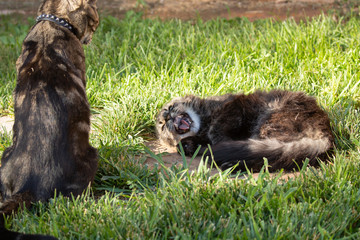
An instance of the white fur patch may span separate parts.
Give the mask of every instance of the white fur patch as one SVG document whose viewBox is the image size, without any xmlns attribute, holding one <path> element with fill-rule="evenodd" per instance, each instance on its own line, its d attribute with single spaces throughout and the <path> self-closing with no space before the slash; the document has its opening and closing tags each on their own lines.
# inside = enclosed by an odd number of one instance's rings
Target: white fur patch
<svg viewBox="0 0 360 240">
<path fill-rule="evenodd" d="M 191 130 L 193 132 L 196 134 L 199 131 L 200 127 L 200 118 L 198 114 L 194 112 L 191 108 L 190 108 L 186 110 L 186 112 L 190 117 L 192 119 Z"/>
</svg>

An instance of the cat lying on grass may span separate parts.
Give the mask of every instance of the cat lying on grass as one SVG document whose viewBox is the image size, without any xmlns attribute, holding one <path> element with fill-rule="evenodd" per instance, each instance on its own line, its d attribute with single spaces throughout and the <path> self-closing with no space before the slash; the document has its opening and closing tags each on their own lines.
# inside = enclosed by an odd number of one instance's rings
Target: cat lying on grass
<svg viewBox="0 0 360 240">
<path fill-rule="evenodd" d="M 237 165 L 237 170 L 245 171 L 246 167 L 256 172 L 263 168 L 264 158 L 267 158 L 270 171 L 275 171 L 280 169 L 291 170 L 302 166 L 303 161 L 308 157 L 310 165 L 318 165 L 318 159 L 326 160 L 329 152 L 334 146 L 334 139 L 327 114 L 318 106 L 315 99 L 300 92 L 295 92 L 280 90 L 274 90 L 269 92 L 257 91 L 250 95 L 238 94 L 230 94 L 205 98 L 190 96 L 176 98 L 164 105 L 157 117 L 156 124 L 157 135 L 161 142 L 170 146 L 178 146 L 180 142 L 186 155 L 191 156 L 201 145 L 200 155 L 210 146 L 216 165 L 222 169 L 226 169 Z M 211 152 L 207 151 L 205 156 L 211 156 Z"/>
</svg>

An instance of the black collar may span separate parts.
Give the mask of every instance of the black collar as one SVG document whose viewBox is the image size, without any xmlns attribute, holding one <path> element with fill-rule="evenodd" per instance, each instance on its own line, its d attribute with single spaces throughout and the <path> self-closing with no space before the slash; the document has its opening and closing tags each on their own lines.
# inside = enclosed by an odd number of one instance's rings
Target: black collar
<svg viewBox="0 0 360 240">
<path fill-rule="evenodd" d="M 68 22 L 65 19 L 56 17 L 55 15 L 49 14 L 41 14 L 36 18 L 36 22 L 45 21 L 51 21 L 55 23 L 68 29 L 76 35 L 76 29 Z"/>
</svg>

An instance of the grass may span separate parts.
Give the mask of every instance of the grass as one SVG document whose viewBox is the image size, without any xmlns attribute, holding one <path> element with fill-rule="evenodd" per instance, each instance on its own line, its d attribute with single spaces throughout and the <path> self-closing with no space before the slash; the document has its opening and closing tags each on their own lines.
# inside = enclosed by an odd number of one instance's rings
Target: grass
<svg viewBox="0 0 360 240">
<path fill-rule="evenodd" d="M 81 197 L 70 199 L 59 196 L 46 203 L 37 203 L 33 209 L 20 212 L 6 222 L 10 228 L 28 233 L 46 233 L 65 239 L 232 239 L 360 239 L 360 181 L 358 177 L 360 166 L 360 21 L 359 16 L 351 16 L 345 21 L 323 16 L 297 23 L 291 20 L 280 22 L 261 20 L 253 22 L 243 19 L 186 22 L 174 20 L 169 21 L 145 20 L 139 15 L 130 12 L 125 19 L 119 20 L 110 16 L 104 16 L 91 44 L 85 47 L 88 80 L 87 91 L 94 119 L 91 143 L 99 149 L 100 157 L 99 169 L 93 186 Z M 141 164 L 148 155 L 161 161 L 161 157 L 150 152 L 143 144 L 153 137 L 154 120 L 157 112 L 165 102 L 176 96 L 191 94 L 205 96 L 241 91 L 248 94 L 256 89 L 270 90 L 275 88 L 303 91 L 316 97 L 321 105 L 329 114 L 337 145 L 335 155 L 330 163 L 321 165 L 319 169 L 303 168 L 297 178 L 284 182 L 277 178 L 272 179 L 264 167 L 258 178 L 243 179 L 239 176 L 230 178 L 228 171 L 211 177 L 207 168 L 200 167 L 198 172 L 190 174 L 186 171 L 186 164 L 181 168 L 164 168 L 159 172 Z M 21 50 L 21 43 L 34 20 L 30 19 L 20 25 L 15 18 L 1 17 L 0 33 L 0 115 L 12 115 L 12 91 L 16 82 L 15 61 Z M 0 136 L 0 153 L 11 143 L 11 135 L 3 132 Z"/>
</svg>

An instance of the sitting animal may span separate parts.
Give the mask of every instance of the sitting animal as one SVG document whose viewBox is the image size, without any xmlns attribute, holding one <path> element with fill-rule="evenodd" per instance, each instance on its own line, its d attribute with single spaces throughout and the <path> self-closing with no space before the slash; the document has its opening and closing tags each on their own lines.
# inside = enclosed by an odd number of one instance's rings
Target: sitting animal
<svg viewBox="0 0 360 240">
<path fill-rule="evenodd" d="M 317 104 L 315 99 L 300 92 L 294 92 L 282 90 L 273 90 L 269 92 L 259 91 L 248 95 L 240 94 L 228 94 L 220 96 L 215 96 L 202 99 L 196 96 L 189 96 L 176 98 L 164 105 L 157 117 L 156 124 L 156 130 L 158 137 L 163 144 L 179 147 L 180 141 L 186 155 L 191 156 L 201 146 L 200 154 L 203 153 L 207 146 L 211 146 L 213 158 L 216 164 L 222 169 L 227 169 L 238 164 L 237 169 L 244 171 L 248 168 L 258 172 L 263 166 L 266 157 L 269 165 L 269 171 L 275 171 L 280 169 L 289 170 L 302 166 L 303 161 L 308 157 L 310 165 L 318 165 L 317 158 L 326 159 L 330 150 L 334 147 L 334 139 L 327 114 Z M 211 152 L 207 151 L 206 156 L 211 156 Z"/>
<path fill-rule="evenodd" d="M 39 8 L 37 22 L 31 29 L 24 40 L 21 53 L 16 64 L 18 77 L 14 94 L 14 111 L 15 119 L 13 129 L 13 145 L 5 150 L 1 159 L 0 178 L 0 192 L 3 200 L 0 206 L 0 213 L 10 214 L 25 203 L 26 207 L 36 201 L 45 201 L 54 196 L 55 191 L 66 196 L 81 194 L 93 180 L 97 169 L 97 150 L 89 144 L 90 118 L 90 108 L 86 94 L 85 57 L 82 45 L 90 42 L 99 22 L 96 4 L 96 0 L 44 0 Z"/>
</svg>

